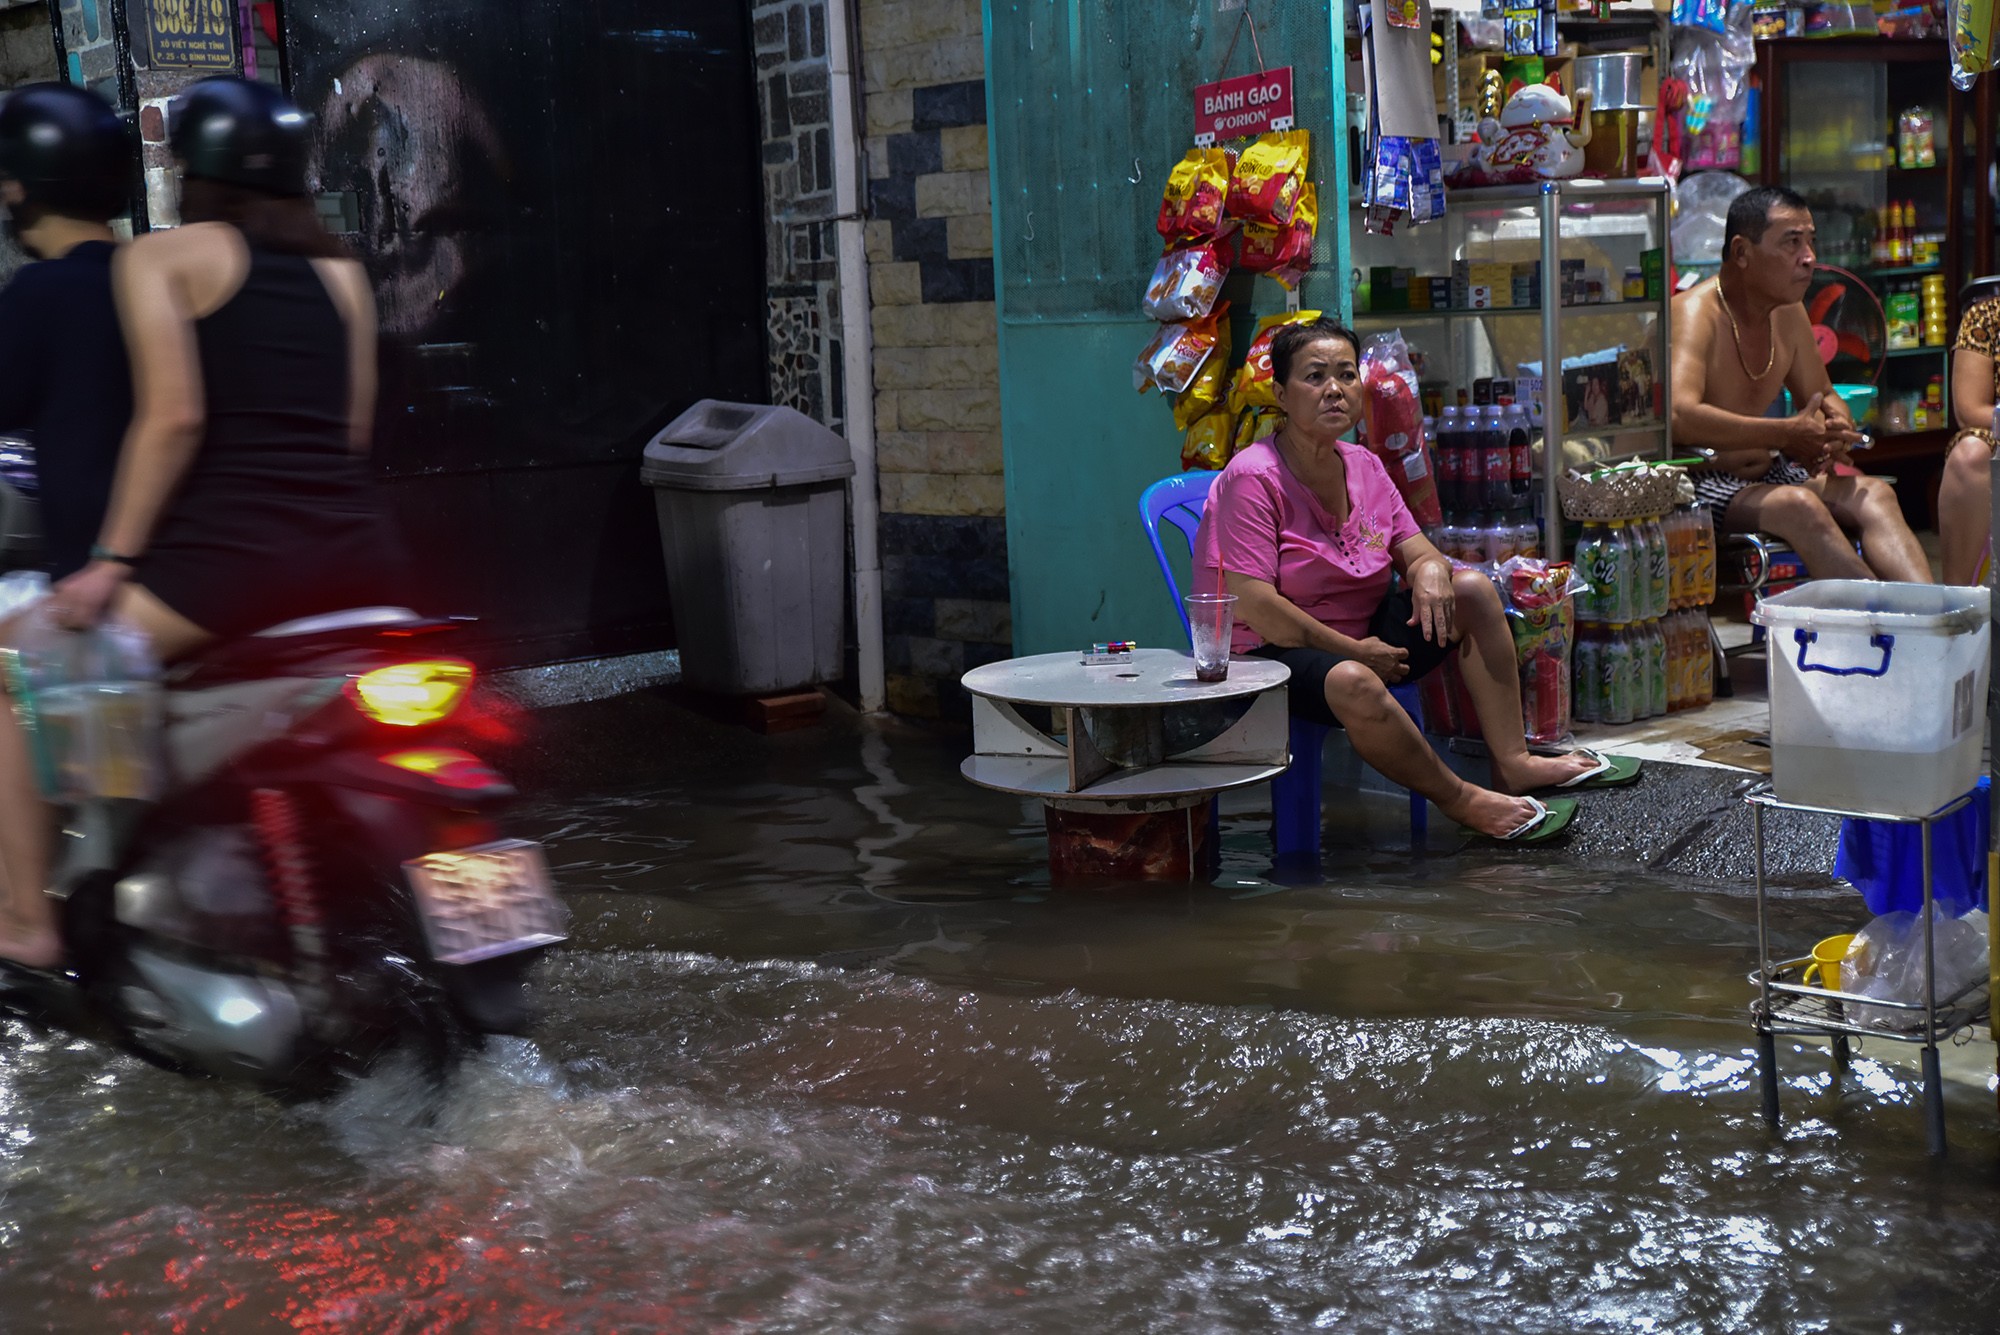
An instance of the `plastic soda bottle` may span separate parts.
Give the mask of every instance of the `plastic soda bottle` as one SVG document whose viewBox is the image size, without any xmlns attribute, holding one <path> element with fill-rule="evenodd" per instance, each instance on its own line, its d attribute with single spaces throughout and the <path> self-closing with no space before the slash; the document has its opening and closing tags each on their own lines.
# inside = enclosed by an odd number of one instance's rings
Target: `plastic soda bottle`
<svg viewBox="0 0 2000 1335">
<path fill-rule="evenodd" d="M 1498 512 L 1504 512 L 1513 506 L 1512 460 L 1503 408 L 1493 404 L 1483 411 L 1480 436 L 1483 482 L 1481 501 L 1485 508 Z"/>
<path fill-rule="evenodd" d="M 1574 611 L 1577 622 L 1584 624 L 1594 624 L 1608 620 L 1604 613 L 1605 602 L 1602 583 L 1604 555 L 1603 550 L 1607 529 L 1600 521 L 1585 521 L 1573 558 L 1574 569 L 1586 586 L 1574 595 Z"/>
<path fill-rule="evenodd" d="M 1640 527 L 1647 541 L 1647 568 L 1648 616 L 1655 618 L 1664 617 L 1671 609 L 1669 592 L 1670 580 L 1670 555 L 1667 537 L 1658 519 L 1649 517 Z"/>
<path fill-rule="evenodd" d="M 1693 633 L 1691 637 L 1695 642 L 1696 650 L 1693 660 L 1694 703 L 1698 706 L 1706 705 L 1713 701 L 1715 685 L 1715 658 L 1710 642 L 1706 612 L 1696 611 L 1691 613 Z"/>
<path fill-rule="evenodd" d="M 1598 660 L 1599 676 L 1598 721 L 1611 725 L 1628 724 L 1633 722 L 1637 665 L 1627 627 L 1624 623 L 1613 623 L 1609 628 Z"/>
<path fill-rule="evenodd" d="M 1439 499 L 1447 521 L 1455 521 L 1465 508 L 1462 493 L 1462 469 L 1460 409 L 1455 405 L 1446 405 L 1438 418 L 1433 439 L 1438 447 L 1436 460 Z"/>
<path fill-rule="evenodd" d="M 1524 557 L 1538 558 L 1542 556 L 1540 529 L 1531 516 L 1524 515 L 1515 523 L 1515 545 L 1518 554 Z"/>
<path fill-rule="evenodd" d="M 1689 702 L 1690 670 L 1686 617 L 1681 611 L 1673 611 L 1662 623 L 1667 642 L 1668 658 L 1668 712 L 1677 712 L 1687 707 Z"/>
<path fill-rule="evenodd" d="M 1668 645 L 1660 622 L 1656 619 L 1646 623 L 1644 630 L 1644 642 L 1646 646 L 1648 698 L 1646 716 L 1650 718 L 1661 717 L 1669 713 L 1669 685 L 1668 681 L 1669 661 Z"/>
<path fill-rule="evenodd" d="M 1573 644 L 1572 689 L 1572 714 L 1576 722 L 1597 722 L 1601 713 L 1601 663 L 1603 640 L 1601 628 L 1595 624 L 1585 624 L 1579 629 Z"/>
<path fill-rule="evenodd" d="M 1513 507 L 1517 510 L 1532 509 L 1533 475 L 1532 434 L 1531 420 L 1525 407 L 1519 403 L 1508 406 L 1506 419 L 1510 458 L 1510 483 L 1513 499 Z"/>
<path fill-rule="evenodd" d="M 1634 546 L 1627 522 L 1615 519 L 1610 525 L 1606 546 L 1608 559 L 1606 565 L 1608 571 L 1604 607 L 1605 619 L 1615 624 L 1628 623 L 1636 619 L 1635 600 L 1635 566 L 1644 549 Z"/>
<path fill-rule="evenodd" d="M 1678 509 L 1667 517 L 1666 531 L 1669 541 L 1670 567 L 1670 601 L 1674 608 L 1688 607 L 1693 597 L 1692 541 L 1693 537 L 1691 517 L 1685 509 Z"/>
<path fill-rule="evenodd" d="M 1712 515 L 1706 507 L 1696 506 L 1693 510 L 1695 588 L 1692 595 L 1698 605 L 1705 606 L 1713 602 L 1717 592 L 1717 557 L 1716 538 Z"/>
</svg>

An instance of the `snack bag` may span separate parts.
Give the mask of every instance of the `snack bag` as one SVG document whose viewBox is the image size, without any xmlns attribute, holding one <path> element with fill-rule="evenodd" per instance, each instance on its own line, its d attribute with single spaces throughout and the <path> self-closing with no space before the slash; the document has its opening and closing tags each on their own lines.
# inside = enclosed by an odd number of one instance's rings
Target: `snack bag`
<svg viewBox="0 0 2000 1335">
<path fill-rule="evenodd" d="M 1227 215 L 1244 222 L 1281 227 L 1290 224 L 1306 179 L 1309 136 L 1303 129 L 1263 134 L 1238 159 L 1228 184 Z"/>
<path fill-rule="evenodd" d="M 1521 680 L 1526 736 L 1534 744 L 1557 744 L 1570 733 L 1571 685 L 1570 661 L 1575 625 L 1572 591 L 1583 586 L 1568 562 L 1551 563 L 1534 558 L 1516 557 L 1502 563 L 1496 572 L 1515 644 Z"/>
<path fill-rule="evenodd" d="M 1272 436 L 1284 422 L 1284 415 L 1276 409 L 1259 408 L 1244 412 L 1237 419 L 1236 435 L 1231 448 L 1231 456 L 1259 440 Z"/>
<path fill-rule="evenodd" d="M 1312 265 L 1319 211 L 1316 188 L 1308 183 L 1303 190 L 1292 222 L 1286 233 L 1270 275 L 1289 290 L 1296 290 Z"/>
<path fill-rule="evenodd" d="M 1149 344 L 1134 366 L 1134 387 L 1139 393 L 1153 387 L 1165 393 L 1178 394 L 1187 389 L 1215 349 L 1218 341 L 1218 327 L 1229 306 L 1225 301 L 1204 318 L 1164 326 Z"/>
<path fill-rule="evenodd" d="M 1218 245 L 1208 242 L 1166 251 L 1157 266 L 1143 302 L 1145 313 L 1151 318 L 1164 323 L 1206 316 L 1214 306 L 1227 271 L 1227 264 Z"/>
<path fill-rule="evenodd" d="M 1237 425 L 1235 417 L 1226 407 L 1217 407 L 1201 416 L 1186 429 L 1181 455 L 1183 470 L 1220 470 L 1234 453 L 1234 437 Z"/>
<path fill-rule="evenodd" d="M 1442 523 L 1443 516 L 1437 493 L 1434 471 L 1423 429 L 1423 416 L 1419 385 L 1400 331 L 1368 337 L 1360 354 L 1364 414 L 1363 441 L 1379 456 L 1418 525 L 1428 527 Z"/>
<path fill-rule="evenodd" d="M 1224 204 L 1234 163 L 1232 155 L 1226 149 L 1196 149 L 1190 151 L 1170 172 L 1156 226 L 1160 235 L 1170 243 L 1186 239 L 1212 238 L 1221 230 Z"/>
<path fill-rule="evenodd" d="M 1226 321 L 1217 321 L 1215 347 L 1187 388 L 1178 395 L 1173 406 L 1176 427 L 1184 432 L 1193 428 L 1197 421 L 1225 404 L 1230 382 L 1231 334 Z"/>
<path fill-rule="evenodd" d="M 1247 350 L 1244 364 L 1237 372 L 1231 396 L 1231 406 L 1239 411 L 1258 407 L 1275 410 L 1279 407 L 1272 382 L 1273 370 L 1270 358 L 1271 341 L 1277 329 L 1287 324 L 1308 322 L 1320 317 L 1318 310 L 1273 314 L 1260 320 L 1255 337 Z"/>
</svg>

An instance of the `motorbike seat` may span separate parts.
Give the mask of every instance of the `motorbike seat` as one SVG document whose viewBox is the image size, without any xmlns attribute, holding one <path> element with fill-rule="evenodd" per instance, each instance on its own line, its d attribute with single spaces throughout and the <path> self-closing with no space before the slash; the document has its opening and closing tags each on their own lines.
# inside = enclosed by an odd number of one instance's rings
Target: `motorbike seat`
<svg viewBox="0 0 2000 1335">
<path fill-rule="evenodd" d="M 457 623 L 422 616 L 408 608 L 376 606 L 323 613 L 282 623 L 240 638 L 219 641 L 169 669 L 168 685 L 179 690 L 225 684 L 270 675 L 323 658 L 323 654 L 386 637 L 414 636 L 449 628 Z"/>
</svg>

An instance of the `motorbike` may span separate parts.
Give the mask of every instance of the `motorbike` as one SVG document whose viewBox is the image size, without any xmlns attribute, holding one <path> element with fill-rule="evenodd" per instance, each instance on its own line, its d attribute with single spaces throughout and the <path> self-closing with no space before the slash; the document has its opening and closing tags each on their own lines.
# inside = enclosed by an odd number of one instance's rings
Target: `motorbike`
<svg viewBox="0 0 2000 1335">
<path fill-rule="evenodd" d="M 547 949 L 565 939 L 564 916 L 540 845 L 507 836 L 501 819 L 516 791 L 451 729 L 476 675 L 470 662 L 428 650 L 456 626 L 399 608 L 361 608 L 302 619 L 218 645 L 168 670 L 159 695 L 159 788 L 148 796 L 88 796 L 66 806 L 53 881 L 67 962 L 60 972 L 7 971 L 1 998 L 13 1008 L 104 1019 L 138 1052 L 166 1064 L 308 1093 L 339 1073 L 364 1070 L 388 1048 L 409 1038 L 440 1061 L 484 1035 L 522 1033 L 531 1020 L 527 972 Z"/>
</svg>

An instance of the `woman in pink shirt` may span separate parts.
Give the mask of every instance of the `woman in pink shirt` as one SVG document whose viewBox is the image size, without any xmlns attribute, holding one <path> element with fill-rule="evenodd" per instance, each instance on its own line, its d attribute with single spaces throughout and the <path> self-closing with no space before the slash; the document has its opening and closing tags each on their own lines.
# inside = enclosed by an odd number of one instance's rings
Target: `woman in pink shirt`
<svg viewBox="0 0 2000 1335">
<path fill-rule="evenodd" d="M 1487 576 L 1454 567 L 1420 532 L 1383 466 L 1367 448 L 1340 439 L 1353 426 L 1360 404 L 1359 344 L 1354 333 L 1326 319 L 1284 327 L 1272 341 L 1273 380 L 1286 420 L 1275 435 L 1238 453 L 1213 483 L 1196 543 L 1197 586 L 1214 587 L 1218 566 L 1238 599 L 1232 652 L 1262 655 L 1288 664 L 1292 713 L 1345 729 L 1358 755 L 1387 778 L 1432 800 L 1452 819 L 1478 832 L 1502 838 L 1535 838 L 1552 832 L 1573 814 L 1573 803 L 1550 805 L 1520 794 L 1592 778 L 1607 767 L 1594 755 L 1536 756 L 1527 750 L 1514 646 L 1497 593 Z M 1491 752 L 1496 792 L 1465 782 L 1444 765 L 1387 686 L 1426 675 L 1454 652 Z M 1395 574 L 1402 574 L 1408 590 L 1392 594 Z"/>
</svg>

